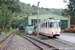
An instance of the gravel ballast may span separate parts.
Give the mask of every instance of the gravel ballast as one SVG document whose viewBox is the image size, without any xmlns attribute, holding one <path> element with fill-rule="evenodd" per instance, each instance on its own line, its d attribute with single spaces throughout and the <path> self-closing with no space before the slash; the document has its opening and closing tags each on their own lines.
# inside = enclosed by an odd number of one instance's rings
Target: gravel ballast
<svg viewBox="0 0 75 50">
<path fill-rule="evenodd" d="M 41 50 L 39 49 L 34 45 L 30 42 L 23 38 L 17 35 L 15 35 L 13 39 L 12 40 L 12 41 L 7 50 Z"/>
<path fill-rule="evenodd" d="M 12 41 L 7 50 L 40 50 L 40 49 L 27 40 L 17 35 L 15 35 L 12 40 Z M 68 42 L 57 38 L 50 38 L 42 40 L 41 39 L 42 36 L 37 37 L 32 35 L 27 35 L 30 36 L 41 41 L 53 46 L 57 48 L 59 48 L 59 50 L 75 50 L 74 46 L 75 48 L 75 44 L 73 43 Z M 8 39 L 4 42 L 0 44 L 5 46 L 6 44 L 12 36 L 13 35 L 9 36 L 9 38 L 6 38 Z M 54 40 L 54 39 L 58 40 L 62 42 L 64 42 L 62 43 L 61 43 L 57 41 Z M 65 43 L 70 45 L 68 45 L 66 45 L 62 44 Z M 74 47 L 72 47 L 68 46 L 71 45 L 72 46 Z M 35 42 L 35 41 L 34 40 L 34 42 Z"/>
<path fill-rule="evenodd" d="M 12 36 L 11 34 L 7 39 L 4 39 L 6 40 L 1 43 L 0 44 L 1 45 L 3 45 L 5 47 Z"/>
</svg>

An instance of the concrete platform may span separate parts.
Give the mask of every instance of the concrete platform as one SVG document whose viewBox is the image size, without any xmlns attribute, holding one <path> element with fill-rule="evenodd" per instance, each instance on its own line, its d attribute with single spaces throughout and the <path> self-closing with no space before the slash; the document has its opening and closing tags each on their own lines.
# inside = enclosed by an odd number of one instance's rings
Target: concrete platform
<svg viewBox="0 0 75 50">
<path fill-rule="evenodd" d="M 57 37 L 60 39 L 73 43 L 75 43 L 75 34 L 73 33 L 74 34 L 70 33 L 72 34 L 68 33 L 61 33 L 61 36 Z"/>
<path fill-rule="evenodd" d="M 61 33 L 61 35 L 73 36 L 75 37 L 75 33 Z"/>
</svg>

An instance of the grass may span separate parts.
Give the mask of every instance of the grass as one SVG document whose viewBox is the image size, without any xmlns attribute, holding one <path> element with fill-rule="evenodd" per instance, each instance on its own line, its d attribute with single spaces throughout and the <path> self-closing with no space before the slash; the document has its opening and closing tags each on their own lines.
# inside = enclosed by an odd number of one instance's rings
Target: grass
<svg viewBox="0 0 75 50">
<path fill-rule="evenodd" d="M 0 39 L 9 35 L 14 31 L 11 31 L 6 33 L 5 34 L 4 36 L 0 36 Z"/>
<path fill-rule="evenodd" d="M 28 34 L 21 32 L 17 32 L 20 34 L 26 35 Z"/>
<path fill-rule="evenodd" d="M 17 36 L 18 41 L 19 40 L 23 40 L 26 44 L 27 43 L 26 39 L 24 39 L 20 37 Z"/>
<path fill-rule="evenodd" d="M 18 37 L 16 38 L 19 40 L 22 38 Z"/>
<path fill-rule="evenodd" d="M 23 43 L 24 41 L 27 45 L 27 40 L 20 37 L 17 37 L 18 40 L 23 40 Z M 26 33 L 18 32 L 19 34 L 28 35 Z"/>
</svg>

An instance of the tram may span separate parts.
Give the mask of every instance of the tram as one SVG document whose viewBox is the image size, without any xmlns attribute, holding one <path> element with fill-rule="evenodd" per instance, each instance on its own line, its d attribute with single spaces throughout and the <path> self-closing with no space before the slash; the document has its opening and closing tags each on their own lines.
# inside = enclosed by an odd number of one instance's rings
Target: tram
<svg viewBox="0 0 75 50">
<path fill-rule="evenodd" d="M 40 34 L 53 37 L 60 36 L 61 30 L 61 28 L 59 26 L 60 20 L 56 18 L 51 18 L 47 19 L 39 23 L 39 34 Z M 36 28 L 36 33 L 37 31 L 37 23 L 34 27 Z"/>
</svg>

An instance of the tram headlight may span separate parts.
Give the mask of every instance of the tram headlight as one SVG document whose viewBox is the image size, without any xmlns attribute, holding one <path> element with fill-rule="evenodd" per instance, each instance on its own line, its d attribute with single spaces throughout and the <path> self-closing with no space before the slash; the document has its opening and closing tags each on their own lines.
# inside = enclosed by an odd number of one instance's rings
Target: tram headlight
<svg viewBox="0 0 75 50">
<path fill-rule="evenodd" d="M 56 19 L 58 18 L 53 18 Z"/>
</svg>

